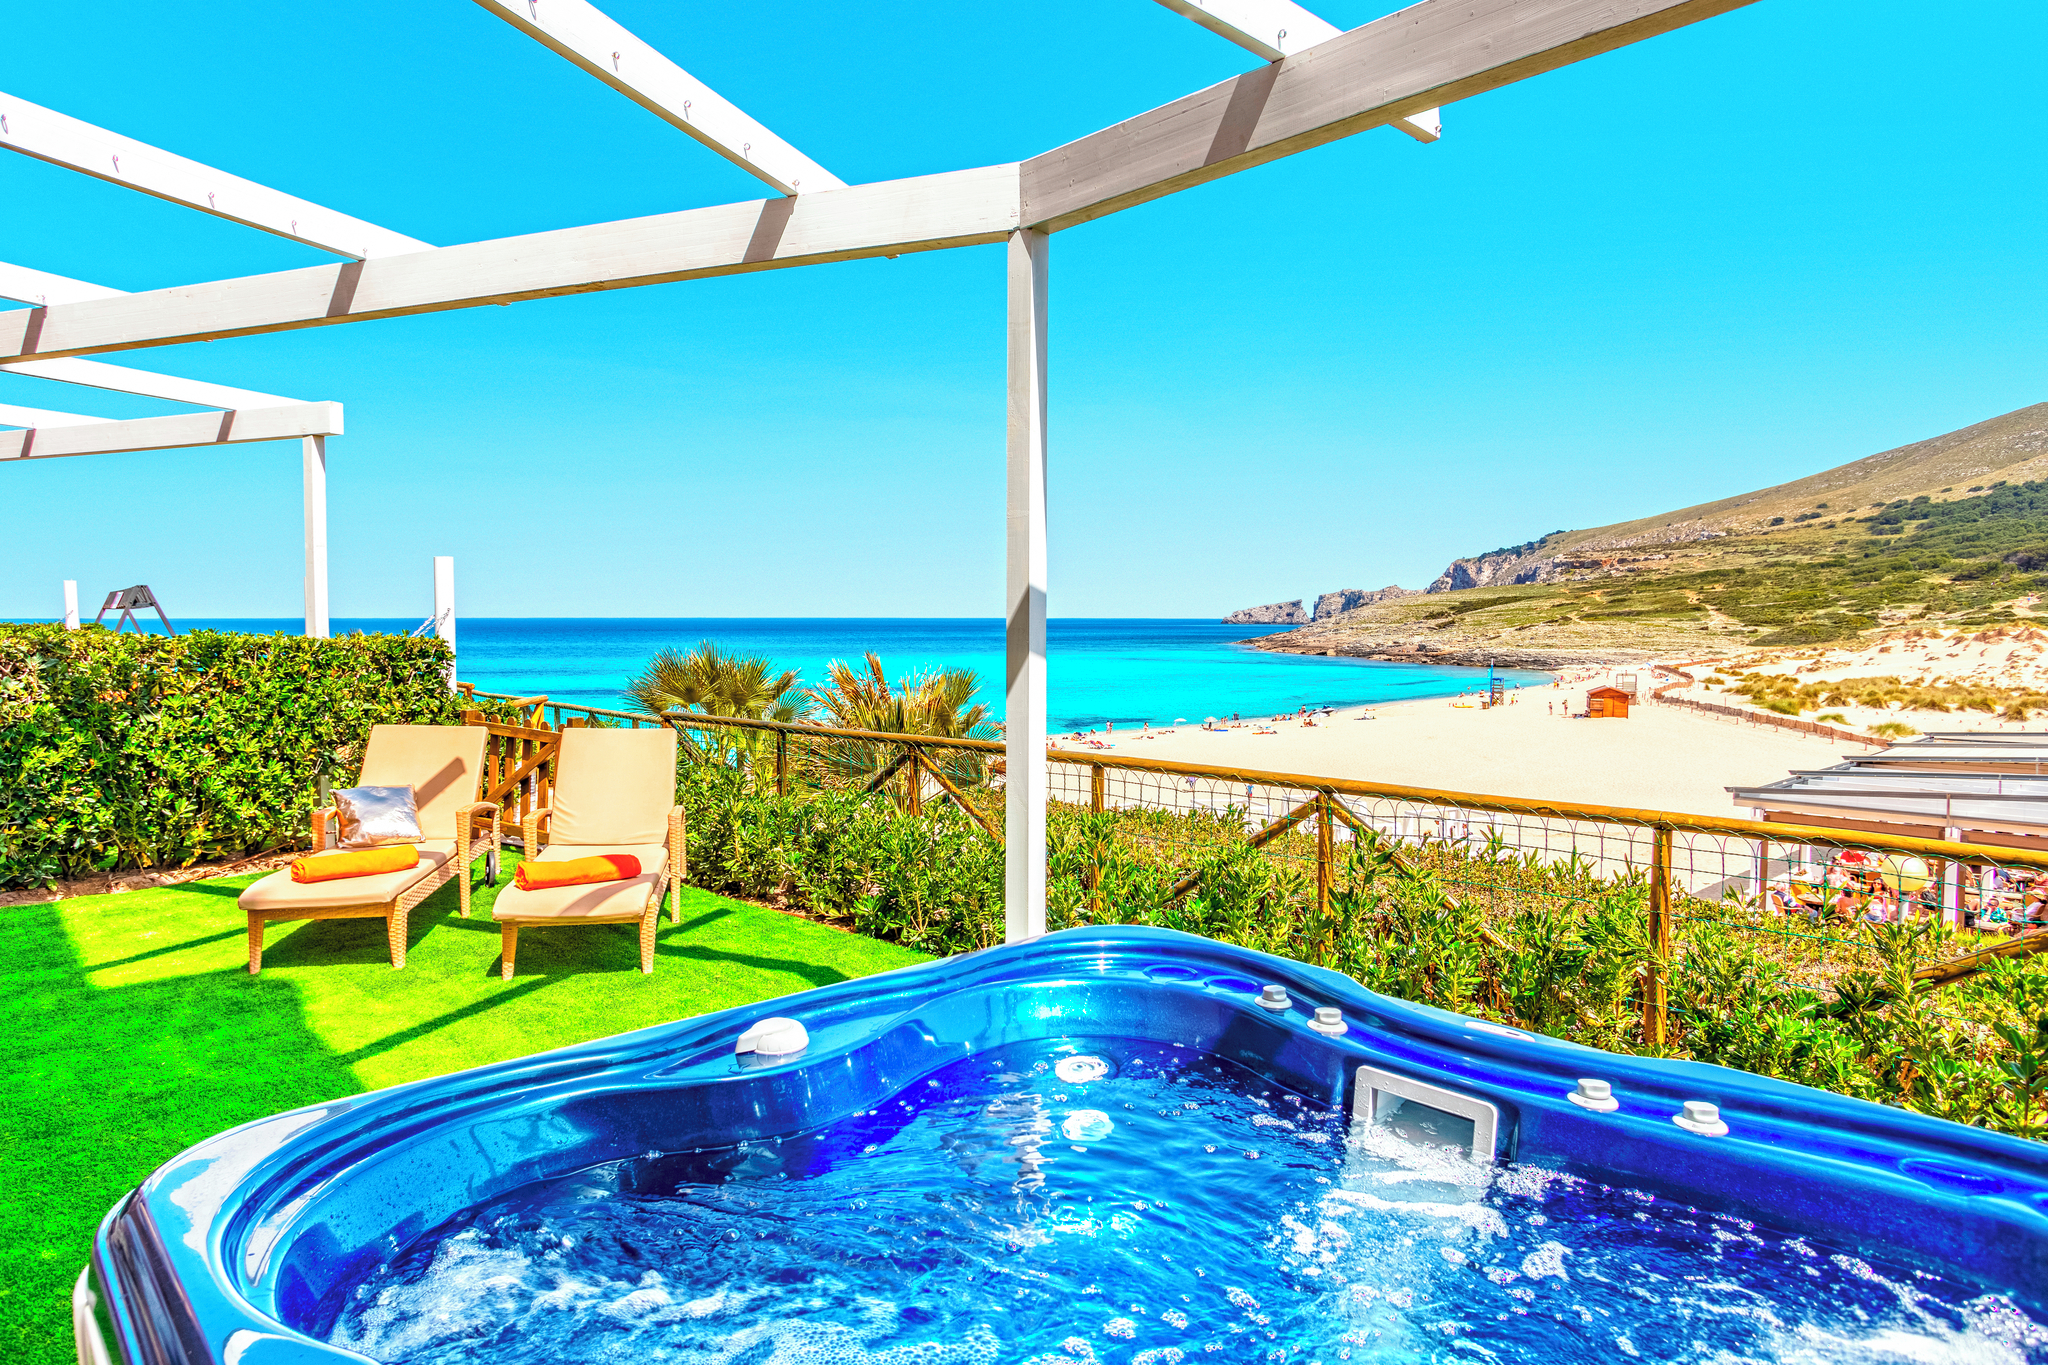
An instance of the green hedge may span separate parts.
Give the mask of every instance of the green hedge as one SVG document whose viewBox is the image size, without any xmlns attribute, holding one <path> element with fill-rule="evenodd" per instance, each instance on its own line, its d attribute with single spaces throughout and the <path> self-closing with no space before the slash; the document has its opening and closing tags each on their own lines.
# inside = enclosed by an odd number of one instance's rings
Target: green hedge
<svg viewBox="0 0 2048 1365">
<path fill-rule="evenodd" d="M 455 723 L 459 710 L 444 681 L 450 655 L 439 639 L 360 634 L 331 640 L 201 630 L 171 638 L 49 626 L 0 626 L 0 887 L 34 887 L 95 872 L 178 866 L 293 846 L 303 838 L 318 779 L 351 780 L 369 729 L 375 723 Z"/>
</svg>

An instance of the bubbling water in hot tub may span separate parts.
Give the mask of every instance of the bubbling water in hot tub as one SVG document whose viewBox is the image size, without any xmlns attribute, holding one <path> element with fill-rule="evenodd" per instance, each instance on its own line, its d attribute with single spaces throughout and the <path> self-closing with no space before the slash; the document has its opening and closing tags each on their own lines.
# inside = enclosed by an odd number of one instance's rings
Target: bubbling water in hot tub
<svg viewBox="0 0 2048 1365">
<path fill-rule="evenodd" d="M 1366 1359 L 1531 1362 L 1643 1360 L 2048 1362 L 2048 1330 L 2004 1298 L 1809 1238 L 1528 1166 L 1478 1167 L 1464 1157 L 1457 1118 L 1404 1102 L 1355 1135 L 1342 1116 L 1198 1049 L 1080 1039 L 1009 1047 L 961 1061 L 831 1129 L 772 1142 L 634 1157 L 529 1187 L 459 1214 L 329 1300 L 312 1331 L 385 1362 L 673 1362 L 677 1365 L 975 1365 L 1004 1362 L 1176 1365 L 1198 1359 L 1321 1362 Z"/>
</svg>

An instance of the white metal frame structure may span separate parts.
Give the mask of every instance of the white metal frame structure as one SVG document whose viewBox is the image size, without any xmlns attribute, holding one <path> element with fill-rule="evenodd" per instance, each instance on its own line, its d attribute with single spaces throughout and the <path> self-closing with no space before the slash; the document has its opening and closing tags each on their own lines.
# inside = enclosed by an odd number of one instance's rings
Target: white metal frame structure
<svg viewBox="0 0 2048 1365">
<path fill-rule="evenodd" d="M 342 405 L 330 402 L 308 403 L 276 395 L 148 372 L 86 359 L 73 358 L 0 364 L 0 372 L 208 407 L 215 411 L 121 421 L 0 403 L 0 425 L 23 429 L 0 432 L 0 461 L 183 448 L 300 438 L 302 445 L 302 498 L 305 522 L 304 633 L 323 639 L 329 635 L 325 468 L 325 439 L 343 433 Z M 120 296 L 121 291 L 0 263 L 0 297 L 43 303 Z M 75 627 L 75 614 L 67 609 L 67 621 Z"/>
<path fill-rule="evenodd" d="M 343 432 L 340 404 L 317 403 L 73 358 L 0 365 L 1 372 L 196 405 L 216 411 L 123 421 L 0 404 L 0 425 L 25 429 L 0 433 L 0 460 L 125 452 L 300 438 L 302 446 L 302 498 L 305 517 L 305 634 L 324 639 L 329 633 L 324 439 Z M 0 92 L 0 147 L 355 259 L 431 248 L 428 244 L 149 146 Z M 124 291 L 0 262 L 0 296 L 43 307 L 124 296 Z"/>
<path fill-rule="evenodd" d="M 42 306 L 0 314 L 0 367 L 159 346 L 845 260 L 1007 242 L 1009 311 L 1006 854 L 1006 929 L 1012 941 L 1044 932 L 1047 306 L 1052 233 L 1374 127 L 1391 126 L 1426 142 L 1440 134 L 1440 107 L 1745 6 L 1753 0 L 1425 0 L 1343 33 L 1290 0 L 1158 0 L 1267 61 L 1254 69 L 1024 161 L 881 182 L 844 184 L 582 0 L 475 0 L 489 10 L 778 190 L 775 197 L 454 246 L 384 251 L 354 223 L 312 231 L 302 218 L 285 233 L 355 258 L 343 263 L 108 297 L 52 297 Z M 203 190 L 189 174 L 137 186 L 277 233 L 276 214 L 197 201 Z M 108 150 L 95 145 L 65 161 L 109 178 L 115 168 L 85 164 Z"/>
</svg>

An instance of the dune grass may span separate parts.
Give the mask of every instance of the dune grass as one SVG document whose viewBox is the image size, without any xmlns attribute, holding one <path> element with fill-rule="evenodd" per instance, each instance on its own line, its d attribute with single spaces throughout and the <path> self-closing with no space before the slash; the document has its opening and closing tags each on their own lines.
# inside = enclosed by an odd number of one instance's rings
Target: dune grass
<svg viewBox="0 0 2048 1365">
<path fill-rule="evenodd" d="M 523 933 L 515 980 L 498 979 L 498 930 L 487 914 L 495 892 L 479 885 L 471 919 L 460 919 L 452 883 L 412 913 L 408 967 L 392 972 L 378 919 L 272 925 L 261 977 L 247 976 L 244 921 L 235 898 L 252 876 L 0 909 L 0 1281 L 0 1358 L 19 1365 L 60 1365 L 73 1359 L 67 1297 L 99 1219 L 117 1198 L 174 1153 L 224 1128 L 285 1109 L 748 1003 L 926 960 L 917 952 L 686 887 L 680 926 L 663 917 L 653 976 L 638 973 L 636 926 L 592 926 Z"/>
</svg>

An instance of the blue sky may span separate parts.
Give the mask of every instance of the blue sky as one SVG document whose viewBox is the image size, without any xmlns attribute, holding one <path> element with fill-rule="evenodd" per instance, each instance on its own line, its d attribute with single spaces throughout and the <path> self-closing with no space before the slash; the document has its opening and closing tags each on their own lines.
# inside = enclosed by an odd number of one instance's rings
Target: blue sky
<svg viewBox="0 0 2048 1365">
<path fill-rule="evenodd" d="M 1762 0 L 1746 9 L 1448 108 L 1438 145 L 1380 129 L 1055 236 L 1053 241 L 1051 612 L 1063 616 L 1198 616 L 1339 587 L 1421 586 L 1453 556 L 1775 483 L 2048 398 L 2048 275 L 2038 54 L 2048 42 L 2048 6 L 2003 0 L 1929 10 L 1889 0 Z M 1003 254 L 987 246 L 125 354 L 117 362 L 346 405 L 349 434 L 330 443 L 333 615 L 425 616 L 432 554 L 455 554 L 465 615 L 998 615 L 1003 582 Z M 470 3 L 364 0 L 341 11 L 228 0 L 14 6 L 0 50 L 0 89 L 441 245 L 759 196 L 755 182 Z M 1017 160 L 1243 70 L 1256 60 L 1148 0 L 1044 0 L 1031 6 L 684 6 L 669 0 L 608 0 L 609 12 L 849 182 Z M 53 615 L 63 577 L 87 598 L 143 580 L 184 616 L 296 616 L 301 598 L 296 444 L 36 462 L 0 470 L 0 616 Z M 321 263 L 325 254 L 19 157 L 0 155 L 0 259 L 132 290 Z M 126 417 L 182 408 L 0 375 L 0 401 Z M 1363 0 L 1324 0 L 1324 17 L 1347 28 L 1384 11 Z"/>
</svg>

